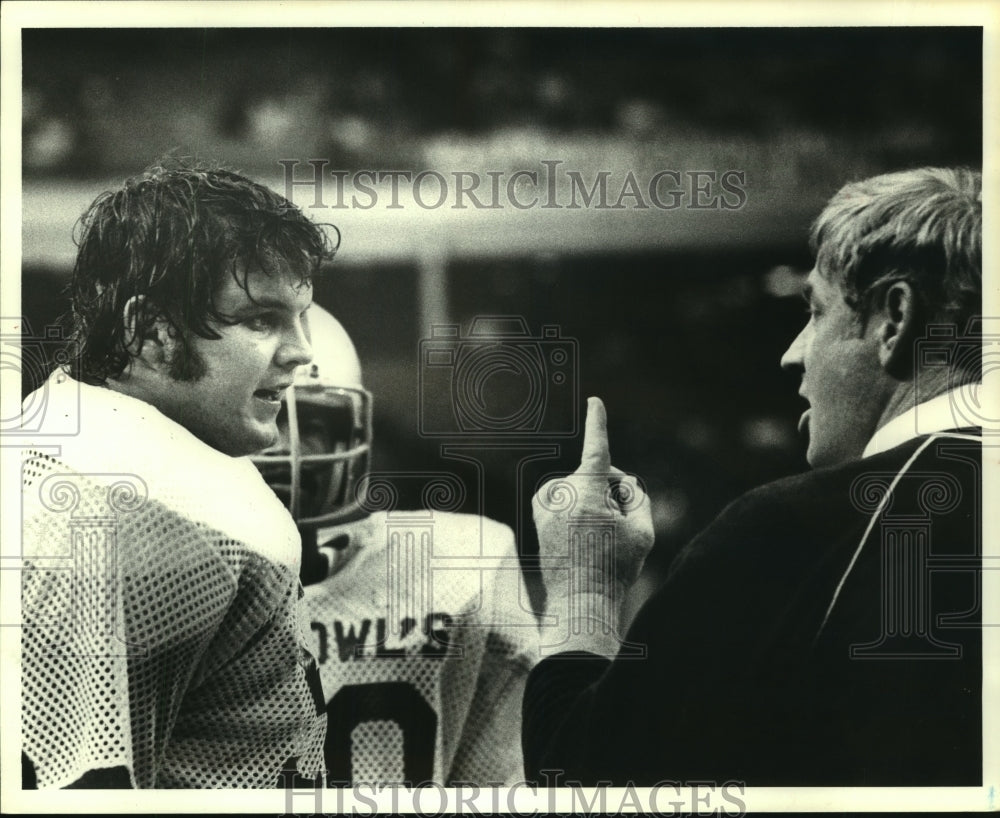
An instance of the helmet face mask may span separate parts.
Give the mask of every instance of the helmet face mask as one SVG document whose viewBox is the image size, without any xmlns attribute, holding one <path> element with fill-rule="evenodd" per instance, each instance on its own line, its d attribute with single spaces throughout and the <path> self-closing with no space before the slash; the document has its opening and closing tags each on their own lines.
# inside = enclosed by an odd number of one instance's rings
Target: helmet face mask
<svg viewBox="0 0 1000 818">
<path fill-rule="evenodd" d="M 286 506 L 301 529 L 312 529 L 344 523 L 365 516 L 357 501 L 357 488 L 369 470 L 372 433 L 372 396 L 360 384 L 360 368 L 354 348 L 344 330 L 328 313 L 315 306 L 309 313 L 316 361 L 298 369 L 293 385 L 287 390 L 277 421 L 280 435 L 277 443 L 252 458 L 265 479 Z"/>
</svg>

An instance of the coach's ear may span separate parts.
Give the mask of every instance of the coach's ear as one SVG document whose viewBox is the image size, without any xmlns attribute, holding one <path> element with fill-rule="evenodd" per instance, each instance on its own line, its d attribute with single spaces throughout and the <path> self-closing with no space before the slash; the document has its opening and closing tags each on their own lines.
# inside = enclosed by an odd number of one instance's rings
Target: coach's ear
<svg viewBox="0 0 1000 818">
<path fill-rule="evenodd" d="M 159 369 L 169 360 L 172 348 L 175 343 L 170 324 L 154 306 L 152 317 L 146 313 L 152 306 L 143 296 L 134 296 L 126 303 L 123 313 L 124 335 L 125 344 L 135 363 L 154 369 Z"/>
<path fill-rule="evenodd" d="M 880 364 L 887 373 L 899 379 L 910 379 L 914 372 L 914 344 L 918 328 L 918 305 L 914 289 L 908 281 L 898 280 L 888 284 L 876 305 L 871 318 L 876 339 Z"/>
</svg>

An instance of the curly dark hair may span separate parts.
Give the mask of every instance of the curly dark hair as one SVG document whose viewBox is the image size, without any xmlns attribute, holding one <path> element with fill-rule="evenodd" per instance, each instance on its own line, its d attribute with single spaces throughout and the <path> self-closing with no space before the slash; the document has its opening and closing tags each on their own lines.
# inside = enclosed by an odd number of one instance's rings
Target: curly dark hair
<svg viewBox="0 0 1000 818">
<path fill-rule="evenodd" d="M 101 384 L 125 371 L 155 320 L 167 320 L 171 333 L 180 340 L 180 359 L 187 360 L 193 354 L 188 340 L 192 334 L 211 340 L 221 336 L 212 328 L 228 321 L 216 308 L 215 295 L 228 274 L 247 292 L 247 275 L 252 271 L 296 275 L 300 286 L 308 284 L 324 262 L 332 260 L 340 240 L 336 227 L 311 222 L 293 202 L 232 170 L 177 164 L 167 167 L 160 163 L 124 183 L 123 188 L 101 194 L 81 217 L 74 232 L 78 250 L 70 287 L 72 304 L 70 342 L 73 350 L 71 375 L 88 383 Z M 138 296 L 135 324 L 127 327 L 124 315 L 126 303 Z M 336 234 L 336 242 L 331 242 L 323 228 L 330 227 Z"/>
</svg>

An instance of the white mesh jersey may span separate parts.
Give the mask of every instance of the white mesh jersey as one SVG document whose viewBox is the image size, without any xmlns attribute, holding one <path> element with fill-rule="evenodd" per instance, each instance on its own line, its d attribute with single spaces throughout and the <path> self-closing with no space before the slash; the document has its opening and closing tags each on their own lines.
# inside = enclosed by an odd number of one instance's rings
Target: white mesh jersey
<svg viewBox="0 0 1000 818">
<path fill-rule="evenodd" d="M 538 644 L 537 627 L 524 586 L 512 531 L 506 525 L 478 516 L 439 512 L 394 512 L 376 514 L 360 522 L 319 532 L 320 544 L 336 533 L 349 533 L 351 544 L 334 555 L 334 573 L 322 582 L 305 587 L 305 595 L 328 711 L 326 752 L 327 784 L 376 783 L 504 784 L 523 779 L 520 727 L 523 690 Z"/>
<path fill-rule="evenodd" d="M 292 519 L 247 458 L 230 458 L 207 446 L 146 403 L 101 388 L 82 385 L 59 373 L 48 381 L 47 413 L 81 412 L 82 435 L 39 439 L 36 450 L 26 450 L 22 467 L 23 556 L 22 607 L 22 749 L 34 768 L 39 788 L 68 786 L 93 769 L 124 768 L 133 787 L 280 787 L 283 768 L 314 776 L 321 768 L 325 721 L 322 697 L 301 614 L 300 539 Z"/>
</svg>

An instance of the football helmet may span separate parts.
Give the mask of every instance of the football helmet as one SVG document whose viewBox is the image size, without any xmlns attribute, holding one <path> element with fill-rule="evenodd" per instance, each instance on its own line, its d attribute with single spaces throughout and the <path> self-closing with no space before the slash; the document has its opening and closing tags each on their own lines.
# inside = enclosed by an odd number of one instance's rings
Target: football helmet
<svg viewBox="0 0 1000 818">
<path fill-rule="evenodd" d="M 372 434 L 372 396 L 362 385 L 360 360 L 345 328 L 328 312 L 315 303 L 308 314 L 314 360 L 296 370 L 292 386 L 287 389 L 277 421 L 280 434 L 277 444 L 252 457 L 265 479 L 288 508 L 300 529 L 308 530 L 347 522 L 364 516 L 357 499 L 357 487 L 369 470 Z"/>
</svg>

